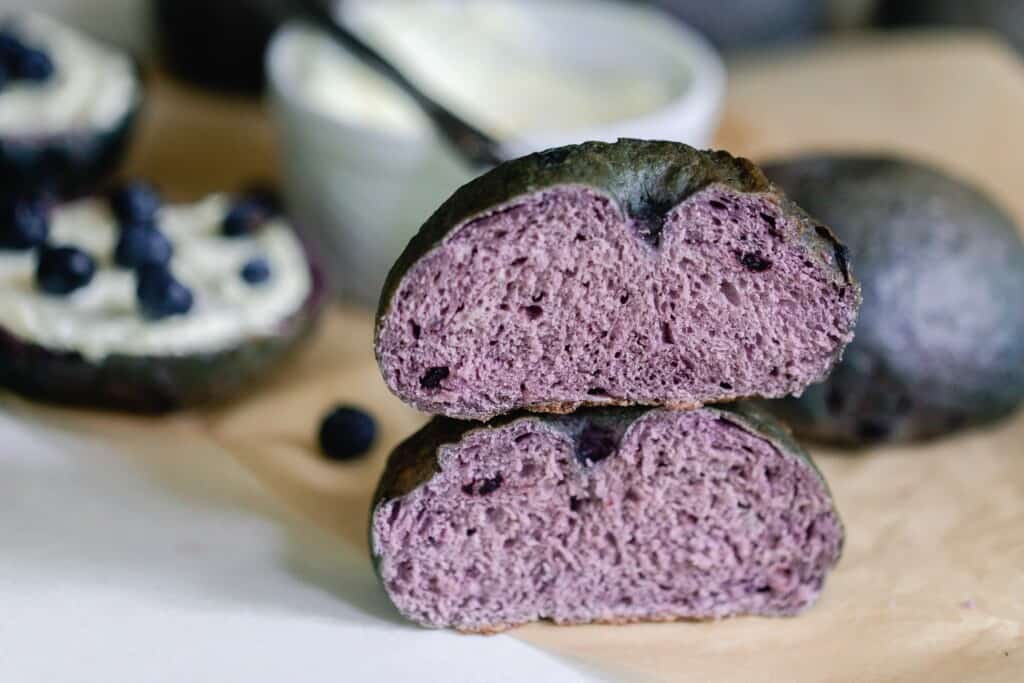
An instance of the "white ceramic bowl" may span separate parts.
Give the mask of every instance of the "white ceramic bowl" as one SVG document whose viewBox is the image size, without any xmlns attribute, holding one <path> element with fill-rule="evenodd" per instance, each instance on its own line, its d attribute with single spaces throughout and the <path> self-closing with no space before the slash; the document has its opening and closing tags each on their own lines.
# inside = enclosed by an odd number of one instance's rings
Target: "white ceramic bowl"
<svg viewBox="0 0 1024 683">
<path fill-rule="evenodd" d="M 309 37 L 309 27 L 292 23 L 283 27 L 273 40 L 267 56 L 273 117 L 281 146 L 286 200 L 297 223 L 306 227 L 341 296 L 372 306 L 376 304 L 384 277 L 402 249 L 430 214 L 456 189 L 474 175 L 427 126 L 420 131 L 367 125 L 334 116 L 315 106 L 297 84 L 303 64 L 297 43 Z M 719 57 L 703 37 L 660 12 L 623 3 L 594 0 L 550 0 L 524 3 L 542 19 L 533 24 L 530 41 L 545 43 L 553 55 L 570 60 L 574 68 L 606 69 L 610 62 L 674 84 L 672 94 L 662 106 L 637 117 L 563 131 L 535 131 L 503 141 L 513 157 L 557 146 L 591 140 L 613 141 L 621 137 L 674 140 L 700 147 L 708 145 L 716 127 L 725 89 L 725 69 Z M 355 83 L 337 82 L 338 93 L 361 97 Z M 495 74 L 495 87 L 500 87 L 502 74 Z"/>
</svg>

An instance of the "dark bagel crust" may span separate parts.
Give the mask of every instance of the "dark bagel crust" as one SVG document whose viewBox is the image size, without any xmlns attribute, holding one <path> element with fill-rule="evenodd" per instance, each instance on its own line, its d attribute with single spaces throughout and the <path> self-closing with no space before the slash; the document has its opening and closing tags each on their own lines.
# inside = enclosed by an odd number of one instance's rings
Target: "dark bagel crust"
<svg viewBox="0 0 1024 683">
<path fill-rule="evenodd" d="M 847 250 L 831 230 L 807 214 L 767 179 L 760 169 L 747 159 L 735 157 L 724 151 L 702 151 L 680 143 L 622 139 L 615 143 L 591 142 L 547 150 L 502 164 L 460 188 L 432 215 L 411 240 L 387 276 L 377 311 L 374 349 L 386 380 L 381 345 L 382 331 L 404 276 L 423 258 L 443 246 L 448 238 L 468 223 L 503 210 L 528 195 L 560 186 L 586 187 L 612 199 L 627 217 L 645 220 L 653 216 L 661 218 L 696 193 L 712 185 L 719 185 L 741 194 L 765 197 L 797 225 L 796 241 L 805 248 L 809 260 L 836 287 L 850 292 L 854 311 L 860 302 L 860 288 L 851 271 Z M 631 405 L 629 401 L 605 399 L 599 401 L 543 402 L 518 407 L 540 412 L 568 412 L 582 405 Z M 676 408 L 693 408 L 700 404 L 665 399 L 661 404 Z M 839 343 L 825 369 L 830 369 L 840 358 L 846 343 Z M 452 413 L 452 417 L 486 419 L 497 413 L 464 415 Z M 739 399 L 747 396 L 725 392 L 713 401 Z"/>
<path fill-rule="evenodd" d="M 1024 398 L 1024 243 L 1013 220 L 983 192 L 934 168 L 908 160 L 874 156 L 830 155 L 802 157 L 763 166 L 767 174 L 805 208 L 831 224 L 851 250 L 865 294 L 854 338 L 840 364 L 825 382 L 809 388 L 802 397 L 763 402 L 764 407 L 789 423 L 799 436 L 844 447 L 928 439 L 997 420 L 1011 413 Z"/>
<path fill-rule="evenodd" d="M 309 295 L 298 311 L 284 321 L 274 334 L 248 340 L 239 346 L 211 353 L 164 357 L 113 355 L 98 364 L 85 359 L 77 352 L 55 351 L 21 339 L 0 328 L 0 384 L 27 398 L 66 405 L 138 413 L 159 414 L 230 399 L 274 368 L 309 335 L 325 305 L 327 289 L 320 268 L 311 260 L 312 285 Z"/>
</svg>

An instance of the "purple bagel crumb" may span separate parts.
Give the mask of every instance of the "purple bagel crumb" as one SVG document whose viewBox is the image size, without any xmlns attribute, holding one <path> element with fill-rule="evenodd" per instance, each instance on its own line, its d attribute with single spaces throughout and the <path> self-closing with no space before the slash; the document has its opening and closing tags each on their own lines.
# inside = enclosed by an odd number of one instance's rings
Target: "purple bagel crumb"
<svg viewBox="0 0 1024 683">
<path fill-rule="evenodd" d="M 605 196 L 582 186 L 564 186 L 518 199 L 516 203 L 461 227 L 407 271 L 379 328 L 377 351 L 384 377 L 396 394 L 423 411 L 456 417 L 485 419 L 517 407 L 566 410 L 578 405 L 623 404 L 664 404 L 683 407 L 747 396 L 777 397 L 801 392 L 808 384 L 822 380 L 852 337 L 857 305 L 857 293 L 835 283 L 836 263 L 826 267 L 797 234 L 804 226 L 785 215 L 771 195 L 744 194 L 713 184 L 670 211 L 654 243 Z"/>
<path fill-rule="evenodd" d="M 817 599 L 828 571 L 838 561 L 844 533 L 824 482 L 810 464 L 714 409 L 690 411 L 652 410 L 621 434 L 615 453 L 597 463 L 583 465 L 576 458 L 579 435 L 559 425 L 560 418 L 521 418 L 499 427 L 477 429 L 439 451 L 437 473 L 403 496 L 383 501 L 375 510 L 370 526 L 378 569 L 390 598 L 404 615 L 424 625 L 487 633 L 543 618 L 563 623 L 722 618 L 737 615 L 786 616 L 801 612 Z"/>
</svg>

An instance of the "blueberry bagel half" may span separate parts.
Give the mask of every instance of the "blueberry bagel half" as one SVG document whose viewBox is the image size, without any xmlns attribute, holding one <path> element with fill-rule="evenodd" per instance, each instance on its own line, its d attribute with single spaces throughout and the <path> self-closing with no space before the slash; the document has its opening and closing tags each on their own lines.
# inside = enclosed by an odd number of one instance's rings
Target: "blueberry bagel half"
<svg viewBox="0 0 1024 683">
<path fill-rule="evenodd" d="M 438 418 L 398 447 L 391 456 L 376 494 L 371 517 L 371 547 L 377 571 L 391 600 L 404 616 L 425 626 L 490 633 L 544 618 L 562 624 L 715 619 L 741 615 L 790 616 L 806 610 L 818 599 L 827 576 L 840 557 L 845 533 L 827 486 L 806 453 L 776 423 L 752 412 L 718 408 L 677 411 L 659 408 L 599 408 L 562 416 L 516 413 L 485 424 Z"/>
<path fill-rule="evenodd" d="M 611 144 L 594 142 L 550 150 L 508 162 L 459 189 L 421 228 L 388 276 L 378 312 L 376 351 L 382 374 L 394 394 L 423 411 L 459 418 L 484 419 L 515 409 L 565 413 L 584 405 L 662 405 L 681 409 L 750 396 L 778 397 L 798 393 L 826 376 L 851 338 L 861 295 L 843 247 L 828 228 L 810 217 L 774 187 L 752 163 L 723 152 L 701 151 L 679 143 L 624 140 Z"/>
<path fill-rule="evenodd" d="M 324 286 L 319 272 L 286 219 L 261 198 L 212 196 L 193 204 L 165 205 L 153 187 L 135 182 L 108 195 L 52 206 L 39 199 L 17 201 L 0 208 L 0 383 L 22 395 L 51 402 L 142 412 L 163 412 L 231 397 L 276 366 L 310 330 L 324 302 Z"/>
</svg>

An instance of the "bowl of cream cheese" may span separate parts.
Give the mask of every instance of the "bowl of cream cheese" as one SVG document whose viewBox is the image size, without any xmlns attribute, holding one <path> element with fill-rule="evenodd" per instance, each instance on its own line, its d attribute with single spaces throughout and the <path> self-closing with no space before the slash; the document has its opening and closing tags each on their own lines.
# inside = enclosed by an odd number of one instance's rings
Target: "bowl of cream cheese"
<svg viewBox="0 0 1024 683">
<path fill-rule="evenodd" d="M 631 3 L 603 0 L 350 0 L 339 7 L 340 19 L 388 58 L 431 96 L 500 140 L 512 156 L 589 140 L 613 141 L 620 137 L 676 140 L 702 148 L 711 142 L 725 91 L 725 68 L 705 38 L 658 10 Z M 374 306 L 387 271 L 420 225 L 451 192 L 478 173 L 457 157 L 407 95 L 311 25 L 291 21 L 276 33 L 267 55 L 272 111 L 281 146 L 285 195 L 297 222 L 309 229 L 343 296 Z"/>
</svg>

